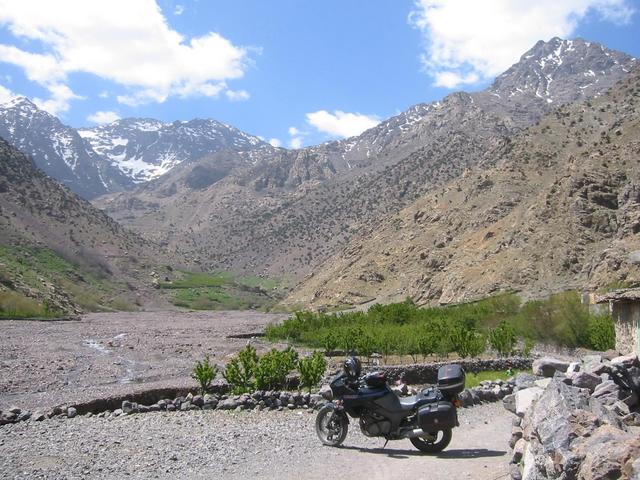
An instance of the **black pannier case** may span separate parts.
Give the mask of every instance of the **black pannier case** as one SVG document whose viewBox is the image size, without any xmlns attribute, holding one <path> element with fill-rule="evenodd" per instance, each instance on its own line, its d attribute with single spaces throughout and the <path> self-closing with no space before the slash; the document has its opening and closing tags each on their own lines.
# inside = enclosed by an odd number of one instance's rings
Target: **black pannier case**
<svg viewBox="0 0 640 480">
<path fill-rule="evenodd" d="M 373 388 L 377 388 L 384 387 L 386 383 L 386 375 L 381 372 L 373 372 L 365 376 L 365 382 L 367 386 Z"/>
<path fill-rule="evenodd" d="M 451 403 L 444 401 L 441 401 L 425 405 L 418 410 L 418 424 L 423 431 L 428 432 L 434 432 L 439 430 L 455 428 L 457 421 L 457 416 L 455 408 Z"/>
<path fill-rule="evenodd" d="M 465 380 L 465 373 L 461 366 L 457 364 L 441 366 L 438 371 L 438 387 L 442 393 L 446 396 L 454 395 L 460 393 L 464 390 Z"/>
</svg>

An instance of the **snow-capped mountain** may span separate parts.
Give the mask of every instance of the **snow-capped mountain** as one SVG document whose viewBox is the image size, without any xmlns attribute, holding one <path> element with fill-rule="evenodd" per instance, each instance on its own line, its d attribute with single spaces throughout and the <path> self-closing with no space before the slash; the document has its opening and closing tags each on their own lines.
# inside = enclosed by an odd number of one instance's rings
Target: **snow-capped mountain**
<svg viewBox="0 0 640 480">
<path fill-rule="evenodd" d="M 140 183 L 156 178 L 183 162 L 189 162 L 223 150 L 246 153 L 241 157 L 251 164 L 261 161 L 263 150 L 274 150 L 270 145 L 235 128 L 216 121 L 199 119 L 166 123 L 151 119 L 124 119 L 105 126 L 77 130 L 61 123 L 59 119 L 41 109 L 25 97 L 17 97 L 0 106 L 0 137 L 32 158 L 36 165 L 47 174 L 56 179 L 84 198 L 91 199 L 106 193 L 126 190 Z"/>
<path fill-rule="evenodd" d="M 63 125 L 57 118 L 42 110 L 25 97 L 16 97 L 10 101 L 0 105 L 0 136 L 18 149 L 32 158 L 36 165 L 48 175 L 58 180 L 83 197 L 92 198 L 110 191 L 120 190 L 129 183 L 127 179 L 96 155 L 85 143 L 74 128 Z"/>
<path fill-rule="evenodd" d="M 136 183 L 146 182 L 162 175 L 183 162 L 190 162 L 219 151 L 228 149 L 238 152 L 269 146 L 258 138 L 247 134 L 235 128 L 210 119 L 198 119 L 165 123 L 153 119 L 127 118 L 110 124 L 89 129 L 81 129 L 77 131 L 90 148 Z"/>
</svg>

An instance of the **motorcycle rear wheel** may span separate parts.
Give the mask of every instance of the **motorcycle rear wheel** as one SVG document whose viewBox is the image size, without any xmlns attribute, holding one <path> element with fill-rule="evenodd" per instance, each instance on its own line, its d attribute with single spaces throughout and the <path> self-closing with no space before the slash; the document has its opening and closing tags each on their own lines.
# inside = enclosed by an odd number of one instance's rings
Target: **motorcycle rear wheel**
<svg viewBox="0 0 640 480">
<path fill-rule="evenodd" d="M 410 438 L 411 443 L 419 450 L 426 453 L 438 453 L 445 449 L 449 444 L 452 438 L 452 429 L 445 429 L 433 433 L 428 437 L 418 437 Z"/>
<path fill-rule="evenodd" d="M 345 413 L 336 411 L 334 407 L 330 406 L 324 406 L 318 413 L 315 424 L 317 434 L 322 443 L 329 446 L 339 446 L 343 442 L 347 435 L 348 429 L 348 421 Z"/>
</svg>

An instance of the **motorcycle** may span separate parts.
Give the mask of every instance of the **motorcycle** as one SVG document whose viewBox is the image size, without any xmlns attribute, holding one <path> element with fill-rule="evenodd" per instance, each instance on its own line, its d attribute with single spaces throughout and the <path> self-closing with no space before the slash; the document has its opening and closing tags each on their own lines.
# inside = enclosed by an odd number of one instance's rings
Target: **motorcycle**
<svg viewBox="0 0 640 480">
<path fill-rule="evenodd" d="M 437 453 L 446 448 L 451 441 L 453 428 L 458 426 L 457 409 L 461 405 L 457 395 L 464 390 L 465 374 L 460 365 L 454 364 L 443 366 L 438 370 L 437 385 L 424 389 L 416 395 L 403 397 L 399 396 L 391 390 L 384 373 L 376 372 L 361 376 L 361 363 L 356 357 L 350 357 L 345 362 L 343 371 L 334 377 L 327 388 L 322 390 L 321 394 L 328 402 L 319 410 L 315 424 L 317 435 L 323 444 L 331 446 L 340 446 L 348 434 L 349 417 L 357 419 L 362 433 L 369 437 L 381 437 L 388 440 L 409 439 L 416 448 L 427 453 Z"/>
</svg>

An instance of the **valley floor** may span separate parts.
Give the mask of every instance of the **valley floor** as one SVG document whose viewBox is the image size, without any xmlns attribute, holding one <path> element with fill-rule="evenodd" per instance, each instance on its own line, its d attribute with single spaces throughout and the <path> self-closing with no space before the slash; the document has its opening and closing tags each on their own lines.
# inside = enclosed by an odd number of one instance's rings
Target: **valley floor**
<svg viewBox="0 0 640 480">
<path fill-rule="evenodd" d="M 248 311 L 218 312 L 127 312 L 85 315 L 81 321 L 47 322 L 25 321 L 0 321 L 0 411 L 14 405 L 26 410 L 45 410 L 55 405 L 66 403 L 70 404 L 161 387 L 183 387 L 196 385 L 189 375 L 196 361 L 209 354 L 214 363 L 224 363 L 227 357 L 246 345 L 247 338 L 228 338 L 232 335 L 262 332 L 267 324 L 279 320 L 284 316 Z M 273 347 L 256 339 L 254 343 L 258 350 Z"/>
<path fill-rule="evenodd" d="M 0 477 L 5 478 L 207 478 L 242 479 L 248 478 L 311 479 L 343 478 L 364 479 L 410 478 L 436 480 L 455 479 L 490 480 L 508 477 L 508 446 L 512 417 L 498 402 L 460 410 L 460 427 L 455 430 L 451 445 L 438 456 L 425 455 L 414 449 L 408 440 L 391 442 L 382 450 L 383 440 L 364 437 L 353 424 L 342 448 L 323 447 L 314 433 L 314 411 L 249 411 L 239 412 L 217 411 L 161 412 L 105 419 L 81 417 L 18 423 L 2 427 L 0 438 Z"/>
</svg>

